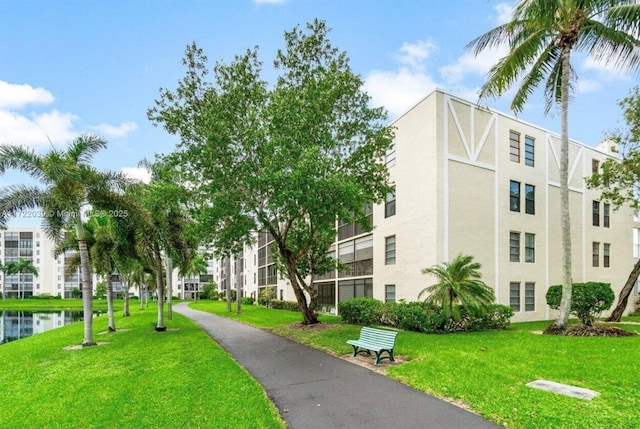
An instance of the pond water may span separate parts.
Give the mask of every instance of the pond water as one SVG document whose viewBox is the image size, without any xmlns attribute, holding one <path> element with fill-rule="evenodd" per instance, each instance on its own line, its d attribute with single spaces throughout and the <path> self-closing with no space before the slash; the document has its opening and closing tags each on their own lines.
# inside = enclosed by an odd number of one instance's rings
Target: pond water
<svg viewBox="0 0 640 429">
<path fill-rule="evenodd" d="M 39 310 L 37 311 L 0 311 L 0 344 L 2 344 L 60 327 L 65 325 L 83 320 L 83 311 L 45 311 Z"/>
</svg>

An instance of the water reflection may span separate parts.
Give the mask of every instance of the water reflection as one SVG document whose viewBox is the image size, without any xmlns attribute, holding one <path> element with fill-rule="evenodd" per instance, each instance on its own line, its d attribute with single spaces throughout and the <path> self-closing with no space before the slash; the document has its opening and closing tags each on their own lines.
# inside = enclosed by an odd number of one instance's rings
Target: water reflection
<svg viewBox="0 0 640 429">
<path fill-rule="evenodd" d="M 33 312 L 27 311 L 4 311 L 0 312 L 0 344 L 5 343 L 40 333 L 82 320 L 83 311 L 52 311 L 48 312 L 42 311 Z"/>
</svg>

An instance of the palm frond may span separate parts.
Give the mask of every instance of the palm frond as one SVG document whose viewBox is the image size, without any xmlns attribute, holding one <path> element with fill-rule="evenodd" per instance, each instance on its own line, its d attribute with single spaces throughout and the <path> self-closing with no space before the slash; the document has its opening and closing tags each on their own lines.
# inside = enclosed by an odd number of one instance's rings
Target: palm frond
<svg viewBox="0 0 640 429">
<path fill-rule="evenodd" d="M 38 180 L 44 180 L 42 157 L 36 153 L 33 149 L 25 146 L 17 146 L 4 144 L 0 146 L 0 174 L 4 174 L 8 169 L 13 169 L 27 173 L 32 177 Z"/>
<path fill-rule="evenodd" d="M 81 135 L 74 140 L 69 147 L 66 152 L 69 158 L 74 161 L 74 164 L 85 165 L 89 165 L 93 158 L 93 156 L 101 150 L 107 148 L 107 141 L 104 139 L 94 134 L 90 134 L 86 133 Z"/>
<path fill-rule="evenodd" d="M 0 227 L 5 228 L 9 218 L 19 216 L 28 211 L 30 216 L 37 215 L 36 210 L 43 207 L 47 195 L 39 188 L 35 186 L 21 185 L 11 185 L 0 189 Z M 41 215 L 46 216 L 46 212 L 42 211 Z"/>
</svg>

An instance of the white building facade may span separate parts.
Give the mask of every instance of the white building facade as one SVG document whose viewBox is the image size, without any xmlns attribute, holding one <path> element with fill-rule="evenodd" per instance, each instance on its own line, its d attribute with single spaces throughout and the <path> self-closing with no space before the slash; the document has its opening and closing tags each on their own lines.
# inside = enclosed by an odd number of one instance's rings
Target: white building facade
<svg viewBox="0 0 640 429">
<path fill-rule="evenodd" d="M 331 272 L 316 279 L 321 308 L 334 313 L 339 302 L 353 297 L 370 296 L 383 301 L 417 300 L 419 292 L 435 280 L 421 273 L 424 268 L 454 259 L 459 254 L 472 255 L 482 266 L 483 280 L 494 289 L 497 302 L 512 307 L 515 313 L 514 321 L 541 320 L 556 317 L 546 304 L 545 294 L 549 286 L 562 283 L 562 259 L 559 182 L 560 139 L 557 134 L 502 113 L 484 108 L 436 89 L 393 123 L 396 134 L 394 148 L 388 152 L 386 161 L 395 190 L 383 204 L 373 206 L 371 214 L 373 231 L 367 233 L 354 224 L 339 224 L 336 240 L 330 251 L 350 268 L 345 272 Z M 615 155 L 606 143 L 592 147 L 571 141 L 569 151 L 569 178 L 573 282 L 599 281 L 610 283 L 617 297 L 640 253 L 640 224 L 631 209 L 624 207 L 614 212 L 610 205 L 600 200 L 599 192 L 586 188 L 585 179 L 598 169 L 604 160 Z M 278 299 L 296 300 L 289 284 L 276 273 L 271 254 L 268 250 L 269 234 L 258 234 L 254 246 L 247 246 L 240 257 L 216 262 L 214 279 L 222 290 L 241 284 L 245 296 L 257 296 L 263 287 L 274 287 Z M 636 298 L 631 298 L 628 310 L 634 309 Z"/>
</svg>

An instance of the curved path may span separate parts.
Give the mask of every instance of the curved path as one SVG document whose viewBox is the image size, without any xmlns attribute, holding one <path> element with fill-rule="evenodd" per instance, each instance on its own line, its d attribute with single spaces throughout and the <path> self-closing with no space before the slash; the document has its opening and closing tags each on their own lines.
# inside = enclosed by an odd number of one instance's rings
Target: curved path
<svg viewBox="0 0 640 429">
<path fill-rule="evenodd" d="M 281 337 L 233 320 L 189 308 L 187 302 L 173 306 L 173 311 L 191 319 L 200 326 L 261 384 L 278 409 L 290 429 L 366 428 L 371 429 L 403 428 L 438 429 L 495 429 L 501 427 L 479 416 L 350 362 Z"/>
</svg>

